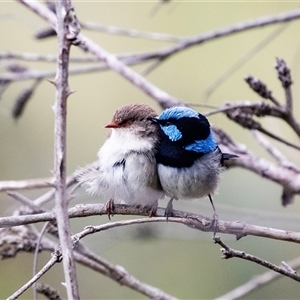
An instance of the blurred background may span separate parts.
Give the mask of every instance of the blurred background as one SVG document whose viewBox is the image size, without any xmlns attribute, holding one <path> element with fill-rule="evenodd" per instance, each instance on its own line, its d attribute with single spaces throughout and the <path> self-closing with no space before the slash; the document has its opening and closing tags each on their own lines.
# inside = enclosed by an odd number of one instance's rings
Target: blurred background
<svg viewBox="0 0 300 300">
<path fill-rule="evenodd" d="M 278 80 L 274 67 L 276 57 L 283 58 L 291 69 L 293 79 L 294 111 L 299 113 L 300 58 L 299 20 L 284 24 L 277 24 L 221 38 L 190 48 L 171 57 L 148 75 L 147 79 L 171 95 L 191 104 L 222 105 L 225 101 L 260 100 L 244 81 L 246 75 L 251 74 L 263 80 L 279 100 L 284 101 L 284 92 Z M 238 259 L 222 260 L 219 246 L 213 244 L 210 233 L 199 232 L 176 224 L 166 223 L 114 229 L 85 238 L 83 242 L 99 255 L 113 263 L 121 265 L 140 280 L 157 287 L 181 299 L 213 299 L 267 270 L 261 267 Z M 298 3 L 287 2 L 180 2 L 170 1 L 157 7 L 158 1 L 112 1 L 80 2 L 74 1 L 79 21 L 90 21 L 127 29 L 163 33 L 181 37 L 197 35 L 265 15 L 274 15 L 298 8 Z M 53 168 L 53 131 L 54 117 L 52 107 L 55 97 L 54 85 L 45 80 L 39 85 L 20 119 L 16 121 L 11 117 L 11 111 L 17 97 L 23 89 L 31 85 L 32 81 L 21 81 L 10 85 L 0 97 L 0 180 L 14 180 L 49 177 Z M 113 71 L 104 71 L 70 77 L 70 88 L 76 91 L 68 100 L 67 169 L 69 175 L 77 168 L 95 160 L 97 151 L 107 135 L 106 125 L 117 108 L 128 103 L 141 102 L 151 104 L 159 113 L 161 109 L 153 100 Z M 240 220 L 259 225 L 289 230 L 299 230 L 299 195 L 294 204 L 285 208 L 281 206 L 281 188 L 276 184 L 263 179 L 248 171 L 236 168 L 223 173 L 219 190 L 214 201 L 221 220 Z M 0 52 L 51 54 L 57 55 L 57 42 L 55 37 L 37 41 L 34 36 L 37 30 L 48 27 L 46 23 L 18 2 L 2 2 L 0 17 Z M 282 260 L 287 261 L 299 255 L 299 246 L 293 244 L 253 237 L 244 238 L 237 242 L 234 236 L 221 236 L 232 247 L 253 254 L 279 265 Z M 82 266 L 77 266 L 82 299 L 141 299 L 142 296 L 105 278 Z M 171 46 L 171 42 L 156 41 L 89 31 L 83 28 L 82 32 L 111 53 L 122 54 L 155 50 Z M 21 253 L 14 259 L 0 261 L 0 298 L 5 298 L 19 288 L 31 277 L 33 255 Z M 299 299 L 299 285 L 288 278 L 282 278 L 248 295 L 243 299 Z M 273 160 L 253 139 L 250 133 L 234 124 L 221 114 L 208 118 L 212 124 L 222 128 L 238 142 L 243 143 L 253 152 L 268 159 Z M 210 87 L 216 83 L 217 79 L 254 48 L 269 38 L 269 42 L 251 57 L 207 97 Z M 277 119 L 263 119 L 263 126 L 294 143 L 298 143 L 298 138 L 285 124 Z M 174 203 L 175 208 L 211 216 L 212 211 L 208 200 L 204 199 L 200 201 Z M 59 263 L 41 279 L 60 290 L 61 295 L 65 296 L 62 267 Z M 88 226 L 109 222 L 105 216 L 71 220 L 73 234 Z M 4 193 L 0 193 L 0 216 L 9 216 L 20 205 Z M 296 151 L 281 144 L 272 141 L 286 156 L 299 166 L 300 158 Z M 71 204 L 104 202 L 104 199 L 88 197 L 81 189 Z M 55 71 L 55 63 L 20 62 L 31 69 Z M 27 197 L 35 199 L 47 190 L 24 191 Z M 39 257 L 39 270 L 50 257 L 50 253 L 42 253 Z M 132 68 L 141 73 L 152 64 L 144 63 Z M 1 60 L 0 71 L 4 72 L 13 61 Z M 80 49 L 72 46 L 72 56 L 85 55 Z M 30 290 L 19 299 L 33 298 Z M 166 207 L 167 200 L 161 200 L 160 206 Z M 194 106 L 202 113 L 208 109 Z M 72 63 L 71 68 L 85 65 Z M 125 219 L 116 215 L 112 220 Z"/>
</svg>

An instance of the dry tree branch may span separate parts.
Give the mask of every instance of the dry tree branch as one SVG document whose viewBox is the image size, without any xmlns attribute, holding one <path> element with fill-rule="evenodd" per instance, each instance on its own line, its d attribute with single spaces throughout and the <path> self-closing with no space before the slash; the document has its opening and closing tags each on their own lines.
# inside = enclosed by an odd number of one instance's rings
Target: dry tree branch
<svg viewBox="0 0 300 300">
<path fill-rule="evenodd" d="M 75 257 L 77 262 L 80 262 L 86 266 L 88 266 L 93 269 L 110 278 L 116 282 L 120 284 L 128 287 L 142 294 L 147 296 L 151 299 L 169 300 L 173 300 L 178 299 L 155 287 L 149 285 L 140 281 L 130 274 L 121 266 L 112 264 L 106 260 L 103 259 L 93 253 L 87 248 L 78 242 L 76 235 L 73 235 L 73 242 L 77 245 L 75 248 Z"/>
<path fill-rule="evenodd" d="M 167 57 L 191 46 L 199 44 L 221 36 L 224 36 L 238 32 L 281 22 L 287 22 L 296 19 L 300 17 L 300 10 L 293 10 L 279 15 L 260 18 L 231 26 L 195 37 L 186 38 L 184 41 L 173 47 L 160 50 L 155 53 L 144 54 L 139 58 L 144 59 L 164 59 Z M 156 87 L 141 76 L 133 71 L 113 56 L 92 41 L 82 35 L 78 36 L 78 42 L 88 51 L 104 62 L 110 67 L 153 98 L 157 100 L 160 105 L 164 108 L 176 105 L 182 105 L 181 102 Z M 56 23 L 56 18 L 55 14 L 44 6 L 38 3 L 25 0 L 18 0 L 41 17 L 50 23 L 54 28 Z"/>
<path fill-rule="evenodd" d="M 120 35 L 125 36 L 137 38 L 155 40 L 171 42 L 180 42 L 184 40 L 185 39 L 184 37 L 180 37 L 174 36 L 168 34 L 153 32 L 144 32 L 139 30 L 133 29 L 126 29 L 114 26 L 104 25 L 99 23 L 91 22 L 80 22 L 82 28 L 84 29 L 102 32 L 110 34 Z"/>
<path fill-rule="evenodd" d="M 237 287 L 229 292 L 215 299 L 216 300 L 233 300 L 238 299 L 267 284 L 279 278 L 281 274 L 273 271 L 268 271 L 260 275 L 255 276 L 255 277 L 244 284 L 241 284 L 243 285 Z M 300 257 L 298 257 L 286 263 L 291 267 L 291 268 L 296 269 L 300 267 Z"/>
<path fill-rule="evenodd" d="M 19 0 L 45 19 L 55 28 L 59 26 L 61 30 L 57 30 L 59 38 L 64 44 L 67 40 L 67 47 L 63 48 L 65 52 L 60 54 L 66 58 L 64 62 L 68 62 L 68 52 L 71 42 L 75 41 L 106 64 L 150 96 L 156 99 L 162 107 L 182 104 L 178 100 L 157 88 L 141 76 L 137 74 L 114 56 L 83 36 L 78 34 L 77 30 L 61 35 L 63 29 L 61 17 L 58 13 L 58 21 L 54 14 L 37 2 L 31 2 L 27 0 Z M 225 138 L 225 147 L 233 148 L 241 155 L 241 159 L 231 164 L 245 167 L 253 170 L 259 174 L 267 177 L 283 185 L 284 189 L 292 194 L 300 192 L 300 176 L 298 170 L 287 168 L 283 166 L 276 167 L 270 164 L 266 165 L 264 160 L 260 160 L 241 147 L 229 142 Z M 186 39 L 180 42 L 176 46 L 163 49 L 154 53 L 147 53 L 139 56 L 140 60 L 157 58 L 164 59 L 188 47 L 199 44 L 212 39 L 245 30 L 278 22 L 286 22 L 300 17 L 300 11 L 296 10 L 276 17 L 263 18 L 241 24 L 232 28 L 227 28 L 196 37 Z M 56 152 L 58 154 L 56 164 L 56 193 L 57 205 L 61 210 L 62 215 L 68 223 L 68 217 L 66 213 L 66 199 L 65 166 L 65 111 L 66 99 L 69 93 L 67 81 L 65 81 L 67 89 L 61 91 L 61 100 L 60 105 L 56 106 L 57 110 L 61 109 L 59 129 L 59 137 Z M 257 226 L 240 222 L 229 222 L 219 221 L 218 228 L 219 232 L 235 234 L 239 239 L 247 234 L 290 241 L 300 243 L 299 233 L 285 231 Z M 183 212 L 175 212 L 179 215 L 169 219 L 169 222 L 177 222 L 198 230 L 211 231 L 212 220 L 208 218 Z M 7 226 L 17 226 L 14 224 L 24 224 L 56 219 L 60 220 L 60 216 L 53 213 L 40 213 L 35 215 L 17 216 L 0 219 L 0 224 Z M 286 91 L 286 106 L 281 105 L 275 98 L 268 97 L 279 108 L 274 112 L 283 114 L 289 124 L 293 124 L 294 128 L 299 131 L 300 126 L 290 113 L 286 113 L 285 108 L 292 110 L 292 103 L 291 90 L 287 86 Z M 90 234 L 94 232 L 120 226 L 150 222 L 165 222 L 165 217 L 124 221 L 111 223 L 101 227 L 87 227 L 84 234 Z M 149 213 L 142 209 L 123 207 L 119 206 L 119 213 L 143 215 Z M 73 217 L 78 217 L 92 215 L 85 206 L 75 207 L 75 213 Z M 72 291 L 70 287 L 72 274 L 67 282 L 69 287 L 68 296 L 74 299 L 79 297 L 76 285 Z M 67 258 L 63 253 L 65 265 L 74 260 L 68 256 L 72 251 L 70 243 L 66 246 L 68 250 Z M 49 199 L 54 195 L 51 191 L 43 197 Z M 64 236 L 69 238 L 70 234 L 62 231 L 61 225 L 59 227 Z M 71 10 L 65 8 L 65 13 L 69 18 Z M 158 209 L 158 215 L 164 216 L 164 210 Z M 76 270 L 72 268 L 64 268 L 67 273 Z M 68 77 L 67 67 L 60 71 L 66 71 L 64 79 Z M 215 130 L 222 140 L 222 132 Z M 35 204 L 40 204 L 43 200 L 39 199 Z M 62 2 L 60 9 L 68 2 Z M 55 82 L 58 87 L 58 75 Z M 292 182 L 287 181 L 292 176 Z M 253 159 L 257 159 L 255 165 Z M 104 210 L 102 205 L 100 211 Z M 136 59 L 137 55 L 131 58 Z M 115 211 L 118 212 L 118 206 Z"/>
<path fill-rule="evenodd" d="M 300 233 L 298 232 L 289 231 L 249 224 L 241 221 L 226 221 L 218 220 L 217 232 L 227 234 L 236 235 L 238 239 L 248 235 L 286 241 L 296 243 L 300 243 Z M 214 227 L 212 227 L 213 221 L 211 218 L 197 214 L 182 211 L 174 210 L 174 217 L 169 217 L 168 222 L 178 223 L 194 229 L 206 232 L 213 232 Z M 55 213 L 50 212 L 37 213 L 39 214 L 4 217 L 0 218 L 0 228 L 4 228 L 30 224 L 49 221 L 55 221 Z M 79 204 L 74 207 L 69 209 L 69 218 L 75 218 L 92 216 L 107 215 L 105 204 Z M 108 229 L 115 227 L 133 225 L 131 224 L 166 222 L 165 213 L 165 208 L 157 208 L 156 217 L 124 221 L 114 222 L 102 225 L 106 227 L 101 227 L 101 230 Z M 122 215 L 149 216 L 149 208 L 145 207 L 143 208 L 124 205 L 116 205 L 115 210 L 115 214 Z"/>
<path fill-rule="evenodd" d="M 58 261 L 58 257 L 57 257 L 54 255 L 53 255 L 46 265 L 34 276 L 24 285 L 13 294 L 9 297 L 8 296 L 7 300 L 12 300 L 16 299 L 22 294 L 30 287 L 40 278 L 51 269 L 54 264 Z"/>
<path fill-rule="evenodd" d="M 33 189 L 44 188 L 53 187 L 54 185 L 54 180 L 53 176 L 48 178 L 42 178 L 23 180 L 4 181 L 0 181 L 0 191 L 6 191 L 26 189 Z"/>
<path fill-rule="evenodd" d="M 281 152 L 262 135 L 258 132 L 254 130 L 252 132 L 254 137 L 258 142 L 261 146 L 262 146 L 277 160 L 280 165 L 288 169 L 292 169 L 297 172 L 300 173 L 300 171 L 299 167 L 294 164 Z"/>
<path fill-rule="evenodd" d="M 104 62 L 112 69 L 128 80 L 133 84 L 138 87 L 144 92 L 158 101 L 159 104 L 163 107 L 169 107 L 175 105 L 183 105 L 180 101 L 173 97 L 172 97 L 162 90 L 158 88 L 143 77 L 137 73 L 132 70 L 119 60 L 113 55 L 109 53 L 91 40 L 84 36 L 80 34 L 77 37 L 77 44 L 79 44 L 99 59 Z M 55 14 L 44 6 L 39 3 L 26 0 L 18 0 L 24 4 L 39 15 L 47 21 L 54 27 L 56 26 L 56 18 Z"/>
<path fill-rule="evenodd" d="M 251 20 L 235 24 L 202 34 L 186 38 L 182 41 L 176 45 L 154 52 L 145 53 L 142 55 L 144 59 L 157 59 L 161 60 L 169 57 L 175 54 L 192 46 L 198 45 L 211 40 L 252 29 L 257 28 L 263 27 L 269 25 L 280 23 L 287 22 L 300 18 L 300 9 L 295 9 L 281 14 L 270 16 L 266 16 Z"/>
<path fill-rule="evenodd" d="M 76 261 L 110 278 L 116 282 L 132 289 L 153 299 L 171 300 L 176 299 L 161 290 L 140 281 L 130 274 L 121 266 L 114 265 L 94 254 L 90 250 L 80 243 L 77 235 L 72 236 L 72 242 L 74 250 L 74 256 Z M 14 257 L 19 251 L 32 252 L 36 252 L 39 245 L 39 251 L 46 250 L 54 251 L 53 256 L 57 258 L 57 262 L 61 262 L 62 258 L 61 248 L 52 241 L 45 237 L 35 230 L 31 231 L 26 226 L 17 226 L 19 227 L 0 229 L 0 243 L 1 249 L 0 254 L 3 258 Z M 14 295 L 19 295 L 27 290 L 33 284 L 35 289 L 35 282 L 42 277 L 46 273 L 42 270 L 49 270 L 54 265 L 54 261 L 51 259 L 41 271 L 15 293 Z M 55 229 L 48 232 L 56 238 L 57 238 L 57 230 Z M 42 209 L 32 204 L 34 212 Z M 56 220 L 54 216 L 53 221 Z"/>
<path fill-rule="evenodd" d="M 74 255 L 76 262 L 77 262 L 115 281 L 115 282 L 132 289 L 152 299 L 172 300 L 177 298 L 172 297 L 161 290 L 140 281 L 130 274 L 122 267 L 111 263 L 96 255 L 78 241 L 75 234 L 72 238 L 72 242 L 74 250 Z M 35 231 L 31 232 L 28 227 L 22 226 L 12 228 L 0 229 L 0 244 L 1 248 L 0 255 L 3 258 L 14 257 L 19 251 L 34 252 L 39 237 L 39 233 Z M 61 247 L 57 245 L 51 240 L 43 236 L 40 246 L 41 246 L 39 250 L 53 251 L 52 257 L 48 263 L 31 279 L 14 294 L 14 297 L 20 295 L 33 285 L 56 263 L 61 261 L 63 258 L 61 251 Z M 52 231 L 51 234 L 57 238 L 56 232 Z"/>
<path fill-rule="evenodd" d="M 85 247 L 83 245 L 79 244 L 77 239 L 73 237 L 74 257 L 77 262 L 96 271 L 120 284 L 132 289 L 152 299 L 171 300 L 175 300 L 176 298 L 167 294 L 161 290 L 140 281 L 130 274 L 121 266 L 111 264 L 111 263 L 95 255 Z M 16 299 L 29 288 L 33 285 L 57 263 L 62 261 L 63 259 L 62 251 L 60 246 L 55 246 L 55 243 L 47 239 L 43 239 L 47 244 L 51 245 L 54 250 L 51 258 L 40 271 L 12 295 L 7 299 Z M 49 251 L 49 246 L 41 249 Z M 28 251 L 27 249 L 23 249 L 23 251 Z"/>
<path fill-rule="evenodd" d="M 56 0 L 57 21 L 56 28 L 59 46 L 57 62 L 57 73 L 54 82 L 56 89 L 56 99 L 54 107 L 55 119 L 55 148 L 54 152 L 55 200 L 55 213 L 62 253 L 64 274 L 67 293 L 69 299 L 80 299 L 73 249 L 72 250 L 71 234 L 68 214 L 66 186 L 66 125 L 67 103 L 67 99 L 71 92 L 68 85 L 68 81 L 69 53 L 71 44 L 76 38 L 80 31 L 80 27 L 76 17 L 74 8 L 70 0 Z"/>
<path fill-rule="evenodd" d="M 8 52 L 0 53 L 0 60 L 20 60 L 24 61 L 43 62 L 56 63 L 57 61 L 57 56 L 52 54 L 44 55 L 36 53 L 17 53 L 10 51 Z M 69 58 L 69 61 L 80 63 L 84 62 L 85 63 L 90 62 L 94 62 L 98 61 L 93 57 L 79 56 L 74 56 Z"/>
<path fill-rule="evenodd" d="M 280 274 L 288 277 L 296 281 L 300 282 L 300 276 L 295 270 L 291 270 L 291 268 L 288 269 L 284 267 L 279 267 L 267 261 L 250 254 L 244 253 L 246 252 L 236 250 L 226 245 L 220 238 L 221 237 L 214 237 L 214 242 L 222 247 L 221 250 L 224 256 L 221 258 L 227 259 L 235 257 L 250 261 L 260 265 L 267 268 Z"/>
</svg>

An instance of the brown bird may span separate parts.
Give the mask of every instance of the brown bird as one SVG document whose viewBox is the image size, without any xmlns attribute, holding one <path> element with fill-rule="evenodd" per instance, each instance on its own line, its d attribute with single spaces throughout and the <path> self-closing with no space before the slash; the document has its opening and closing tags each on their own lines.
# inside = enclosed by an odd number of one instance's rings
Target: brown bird
<svg viewBox="0 0 300 300">
<path fill-rule="evenodd" d="M 158 199 L 164 196 L 158 177 L 156 160 L 155 156 L 158 150 L 159 136 L 159 126 L 154 120 L 157 115 L 155 111 L 148 105 L 136 103 L 138 104 L 129 104 L 117 109 L 110 123 L 104 127 L 111 128 L 111 134 L 100 149 L 98 153 L 98 162 L 96 166 L 90 165 L 77 171 L 77 179 L 90 195 L 100 195 L 107 200 L 107 208 L 108 214 L 113 213 L 113 204 L 117 203 L 133 205 L 151 206 L 151 215 L 155 212 L 158 204 Z"/>
</svg>

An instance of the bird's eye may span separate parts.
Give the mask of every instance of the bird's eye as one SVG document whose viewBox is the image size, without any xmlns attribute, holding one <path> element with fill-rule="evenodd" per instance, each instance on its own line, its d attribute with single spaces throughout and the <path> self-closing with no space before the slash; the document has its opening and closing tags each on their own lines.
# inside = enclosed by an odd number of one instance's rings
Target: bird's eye
<svg viewBox="0 0 300 300">
<path fill-rule="evenodd" d="M 133 119 L 129 119 L 127 122 L 127 125 L 132 125 L 134 121 Z"/>
</svg>

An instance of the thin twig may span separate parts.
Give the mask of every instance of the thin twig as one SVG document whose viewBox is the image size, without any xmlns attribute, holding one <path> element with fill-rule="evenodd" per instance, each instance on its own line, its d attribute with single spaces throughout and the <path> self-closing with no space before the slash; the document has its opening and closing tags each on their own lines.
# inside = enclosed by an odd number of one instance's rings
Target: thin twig
<svg viewBox="0 0 300 300">
<path fill-rule="evenodd" d="M 55 190 L 54 189 L 49 191 L 40 197 L 38 198 L 34 201 L 35 205 L 40 206 L 44 205 L 45 204 L 54 199 L 55 194 Z M 68 188 L 77 183 L 76 179 L 74 174 L 72 174 L 72 175 L 68 177 L 66 183 L 66 187 Z"/>
<path fill-rule="evenodd" d="M 283 155 L 278 149 L 265 138 L 260 134 L 257 131 L 253 130 L 252 132 L 254 137 L 270 154 L 284 167 L 292 169 L 300 173 L 300 169 Z"/>
<path fill-rule="evenodd" d="M 265 47 L 287 28 L 288 24 L 284 24 L 279 27 L 275 29 L 272 33 L 268 35 L 253 47 L 244 54 L 236 61 L 223 73 L 214 80 L 214 82 L 207 87 L 204 94 L 205 99 L 208 99 L 216 89 L 238 70 L 248 61 L 255 55 Z M 271 95 L 270 100 L 276 100 L 272 98 L 272 96 Z"/>
<path fill-rule="evenodd" d="M 24 205 L 32 209 L 34 213 L 38 213 L 45 212 L 45 211 L 37 207 L 32 200 L 17 192 L 7 191 L 7 194 L 20 202 Z"/>
<path fill-rule="evenodd" d="M 49 187 L 53 187 L 54 183 L 54 178 L 52 177 L 48 177 L 50 178 L 44 178 L 32 179 L 24 180 L 4 181 L 0 181 L 0 191 L 14 190 L 29 189 L 45 188 Z"/>
<path fill-rule="evenodd" d="M 29 288 L 40 278 L 51 269 L 54 264 L 57 263 L 58 259 L 54 254 L 51 258 L 41 270 L 34 276 L 24 285 L 13 294 L 9 297 L 8 296 L 7 300 L 12 300 L 16 299 L 22 294 Z"/>
<path fill-rule="evenodd" d="M 245 253 L 246 252 L 236 250 L 227 246 L 219 237 L 215 237 L 217 238 L 214 238 L 214 242 L 218 244 L 222 247 L 221 251 L 224 255 L 223 258 L 227 259 L 235 257 L 250 261 L 260 265 L 267 268 L 280 274 L 288 277 L 296 281 L 300 282 L 300 275 L 296 272 L 291 272 L 287 270 L 284 268 L 279 267 L 267 261 L 253 255 Z"/>
<path fill-rule="evenodd" d="M 258 128 L 256 128 L 257 130 L 274 139 L 294 149 L 299 150 L 300 150 L 300 146 L 294 144 L 288 141 L 281 137 L 280 137 L 266 129 L 262 127 Z"/>
<path fill-rule="evenodd" d="M 57 61 L 57 57 L 56 55 L 48 54 L 44 54 L 44 55 L 36 53 L 18 53 L 10 51 L 8 52 L 0 53 L 0 60 L 15 60 L 30 61 L 39 62 L 39 61 L 52 63 L 56 63 Z M 96 58 L 92 57 L 80 56 L 74 56 L 69 58 L 69 60 L 73 62 L 80 63 L 97 62 Z"/>
<path fill-rule="evenodd" d="M 152 32 L 144 32 L 139 30 L 131 29 L 126 29 L 114 26 L 105 25 L 93 22 L 80 22 L 81 26 L 85 29 L 103 32 L 110 34 L 120 35 L 125 36 L 144 39 L 156 40 L 172 42 L 176 42 L 176 43 L 181 41 L 185 39 L 182 37 L 173 36 L 168 34 Z"/>
<path fill-rule="evenodd" d="M 235 24 L 225 27 L 209 32 L 203 34 L 185 38 L 183 41 L 174 46 L 169 47 L 158 51 L 146 53 L 142 54 L 144 58 L 148 58 L 157 59 L 166 58 L 190 47 L 194 46 L 222 37 L 253 29 L 256 28 L 274 24 L 278 23 L 287 22 L 300 18 L 300 9 L 295 9 L 284 13 L 271 16 L 264 16 L 253 20 L 249 20 L 244 22 Z M 21 1 L 26 1 L 24 0 L 18 0 Z"/>
<path fill-rule="evenodd" d="M 33 276 L 35 276 L 37 272 L 38 252 L 39 254 L 42 239 L 45 233 L 48 226 L 49 222 L 46 222 L 43 226 L 39 234 L 38 240 L 37 241 L 36 248 L 34 253 L 33 266 Z M 37 292 L 38 292 L 36 284 L 34 284 L 33 287 L 33 296 L 34 300 L 37 300 Z"/>
<path fill-rule="evenodd" d="M 255 276 L 254 278 L 250 280 L 246 283 L 219 297 L 214 300 L 233 300 L 238 299 L 256 290 L 261 287 L 262 287 L 280 277 L 281 274 L 273 271 L 269 271 L 259 275 Z M 295 269 L 300 267 L 300 257 L 298 257 L 288 262 L 288 265 Z"/>
<path fill-rule="evenodd" d="M 155 287 L 140 281 L 132 275 L 128 273 L 126 269 L 119 265 L 115 265 L 100 257 L 91 252 L 88 248 L 81 244 L 78 245 L 78 241 L 76 235 L 74 235 L 74 243 L 77 244 L 75 253 L 76 261 L 81 262 L 104 275 L 110 278 L 121 285 L 126 286 L 152 299 L 169 300 L 173 300 L 178 299 Z"/>
</svg>

